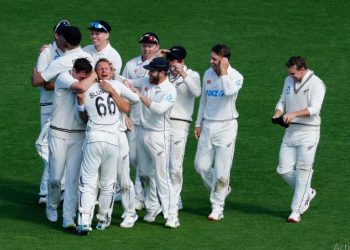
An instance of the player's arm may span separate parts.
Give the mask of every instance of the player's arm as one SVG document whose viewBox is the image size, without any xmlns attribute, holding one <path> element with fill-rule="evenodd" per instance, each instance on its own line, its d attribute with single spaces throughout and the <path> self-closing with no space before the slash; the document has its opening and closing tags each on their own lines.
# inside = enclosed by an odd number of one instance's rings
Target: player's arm
<svg viewBox="0 0 350 250">
<path fill-rule="evenodd" d="M 102 89 L 111 94 L 111 95 L 119 110 L 120 111 L 124 113 L 125 113 L 129 112 L 130 108 L 130 103 L 128 102 L 116 92 L 116 90 L 106 81 L 101 81 L 99 85 L 101 89 Z"/>
<path fill-rule="evenodd" d="M 199 97 L 201 93 L 201 88 L 200 77 L 198 73 L 193 71 L 191 73 L 184 78 L 183 78 L 185 83 L 187 86 L 192 95 L 196 97 Z"/>
<path fill-rule="evenodd" d="M 88 118 L 89 118 L 84 106 L 85 97 L 85 93 L 79 93 L 76 95 L 77 103 L 77 108 L 79 112 L 79 115 L 83 122 L 84 121 L 86 123 L 88 122 Z"/>
<path fill-rule="evenodd" d="M 43 86 L 43 85 L 45 82 L 46 81 L 42 78 L 41 73 L 40 71 L 39 73 L 35 67 L 32 73 L 32 86 L 35 87 L 39 87 Z"/>
<path fill-rule="evenodd" d="M 78 93 L 80 93 L 84 92 L 95 82 L 96 82 L 97 75 L 96 75 L 95 71 L 92 71 L 87 77 L 79 81 L 77 81 L 70 85 L 70 89 Z"/>
<path fill-rule="evenodd" d="M 203 80 L 203 84 L 202 91 L 201 95 L 200 100 L 197 117 L 197 119 L 195 123 L 195 128 L 194 135 L 197 140 L 199 139 L 201 133 L 201 129 L 203 117 L 205 102 L 206 104 L 205 86 L 205 80 L 204 78 Z M 205 76 L 203 77 L 205 78 Z"/>
</svg>

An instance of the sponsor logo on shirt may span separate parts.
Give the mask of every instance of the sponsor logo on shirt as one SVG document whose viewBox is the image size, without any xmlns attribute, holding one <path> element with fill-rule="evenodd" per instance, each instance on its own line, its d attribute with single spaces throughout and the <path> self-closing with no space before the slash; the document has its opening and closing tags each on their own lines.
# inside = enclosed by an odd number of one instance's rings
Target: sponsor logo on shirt
<svg viewBox="0 0 350 250">
<path fill-rule="evenodd" d="M 206 81 L 207 84 L 211 84 L 212 83 L 212 79 L 211 81 L 210 79 Z"/>
<path fill-rule="evenodd" d="M 224 91 L 222 90 L 206 90 L 206 96 L 213 97 L 220 97 L 224 96 Z"/>
<path fill-rule="evenodd" d="M 289 95 L 290 93 L 290 86 L 288 86 L 286 91 L 286 95 Z"/>
<path fill-rule="evenodd" d="M 165 95 L 165 100 L 167 100 L 169 102 L 174 102 L 174 99 L 172 95 L 167 95 L 166 97 Z"/>
</svg>

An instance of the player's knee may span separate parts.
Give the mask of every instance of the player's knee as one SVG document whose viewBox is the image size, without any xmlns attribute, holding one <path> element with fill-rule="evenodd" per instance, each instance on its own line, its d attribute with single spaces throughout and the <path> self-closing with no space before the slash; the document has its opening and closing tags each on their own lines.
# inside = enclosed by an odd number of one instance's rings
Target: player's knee
<svg viewBox="0 0 350 250">
<path fill-rule="evenodd" d="M 294 170 L 294 165 L 284 165 L 280 164 L 276 167 L 278 168 L 276 169 L 278 174 L 282 175 L 292 171 Z"/>
<path fill-rule="evenodd" d="M 174 182 L 178 183 L 182 181 L 182 172 L 179 168 L 178 170 L 173 171 L 172 170 L 170 174 L 171 176 L 171 180 Z"/>
<path fill-rule="evenodd" d="M 216 181 L 215 186 L 215 192 L 219 192 L 223 190 L 226 190 L 228 186 L 229 182 L 227 178 L 223 177 L 219 177 Z"/>
<path fill-rule="evenodd" d="M 50 180 L 49 185 L 50 188 L 53 189 L 60 189 L 61 185 L 60 180 L 54 179 L 55 180 Z"/>
<path fill-rule="evenodd" d="M 101 185 L 100 187 L 100 191 L 101 195 L 113 195 L 115 192 L 115 183 L 112 183 L 108 185 Z"/>
<path fill-rule="evenodd" d="M 296 166 L 296 169 L 299 170 L 310 171 L 312 169 L 312 165 L 303 163 L 302 162 L 298 162 Z"/>
</svg>

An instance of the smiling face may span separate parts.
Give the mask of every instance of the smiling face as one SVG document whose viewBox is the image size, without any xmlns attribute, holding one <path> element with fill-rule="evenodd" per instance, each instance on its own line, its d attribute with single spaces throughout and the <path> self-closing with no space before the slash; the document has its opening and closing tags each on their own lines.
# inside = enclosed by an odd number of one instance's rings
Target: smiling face
<svg viewBox="0 0 350 250">
<path fill-rule="evenodd" d="M 108 42 L 109 37 L 109 33 L 103 32 L 92 30 L 91 29 L 90 36 L 91 40 L 95 47 L 105 46 Z"/>
<path fill-rule="evenodd" d="M 159 49 L 159 45 L 150 43 L 142 43 L 141 46 L 141 52 L 143 60 L 147 60 L 152 58 L 158 51 Z"/>
<path fill-rule="evenodd" d="M 98 77 L 99 80 L 110 80 L 112 77 L 114 72 L 111 66 L 108 62 L 102 61 L 101 62 L 100 61 L 96 67 L 96 73 Z"/>
</svg>

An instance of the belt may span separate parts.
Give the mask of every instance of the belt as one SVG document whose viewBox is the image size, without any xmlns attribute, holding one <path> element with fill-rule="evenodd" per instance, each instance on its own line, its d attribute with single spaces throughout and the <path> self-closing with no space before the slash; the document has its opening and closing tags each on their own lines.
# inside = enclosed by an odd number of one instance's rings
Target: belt
<svg viewBox="0 0 350 250">
<path fill-rule="evenodd" d="M 192 122 L 193 121 L 182 119 L 174 118 L 170 118 L 170 120 L 180 121 L 185 122 L 191 124 Z"/>
<path fill-rule="evenodd" d="M 53 104 L 53 102 L 50 102 L 46 103 L 40 103 L 40 106 L 49 106 Z"/>
</svg>

